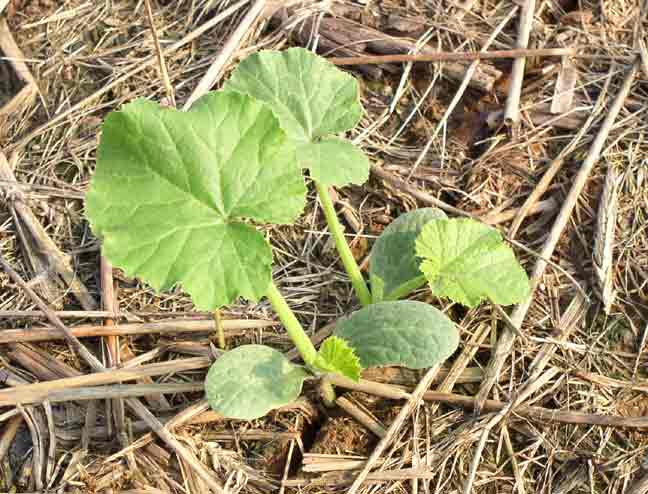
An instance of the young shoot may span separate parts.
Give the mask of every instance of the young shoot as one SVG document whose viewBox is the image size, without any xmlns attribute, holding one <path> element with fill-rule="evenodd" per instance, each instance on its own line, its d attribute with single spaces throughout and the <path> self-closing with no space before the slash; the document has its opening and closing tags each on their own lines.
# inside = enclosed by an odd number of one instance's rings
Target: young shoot
<svg viewBox="0 0 648 494">
<path fill-rule="evenodd" d="M 226 352 L 210 368 L 204 388 L 212 408 L 226 417 L 251 420 L 298 398 L 305 379 L 335 373 L 357 381 L 364 367 L 399 365 L 417 369 L 437 365 L 452 355 L 459 343 L 459 333 L 451 319 L 427 303 L 399 299 L 428 282 L 433 293 L 472 307 L 485 298 L 494 303 L 512 304 L 528 296 L 528 279 L 497 231 L 475 221 L 450 219 L 438 210 L 424 209 L 405 214 L 388 226 L 371 250 L 371 293 L 348 246 L 327 188 L 362 183 L 368 178 L 369 162 L 360 149 L 337 135 L 355 127 L 361 115 L 357 82 L 320 57 L 300 48 L 281 52 L 260 52 L 243 61 L 222 90 L 207 94 L 184 113 L 140 98 L 111 113 L 104 122 L 95 173 L 86 200 L 86 213 L 94 233 L 102 240 L 104 256 L 128 275 L 142 279 L 159 292 L 180 284 L 200 309 L 211 311 L 218 321 L 220 308 L 242 298 L 257 302 L 264 297 L 270 302 L 303 360 L 303 366 L 290 362 L 281 352 L 263 345 L 243 345 Z M 261 229 L 266 224 L 292 224 L 302 214 L 306 201 L 305 167 L 315 184 L 328 226 L 363 308 L 338 322 L 332 335 L 316 349 L 272 279 L 272 249 Z M 335 398 L 330 385 L 324 388 L 328 401 Z"/>
</svg>

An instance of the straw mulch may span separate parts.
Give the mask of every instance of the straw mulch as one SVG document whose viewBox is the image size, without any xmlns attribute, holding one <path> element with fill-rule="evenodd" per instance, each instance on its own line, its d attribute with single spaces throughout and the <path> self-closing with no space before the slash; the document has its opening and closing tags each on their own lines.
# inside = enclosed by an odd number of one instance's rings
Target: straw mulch
<svg viewBox="0 0 648 494">
<path fill-rule="evenodd" d="M 150 0 L 152 29 L 145 1 L 0 0 L 0 106 L 0 252 L 4 264 L 16 271 L 26 286 L 0 269 L 0 382 L 13 391 L 13 405 L 0 407 L 0 492 L 141 493 L 271 492 L 600 493 L 648 493 L 648 139 L 645 109 L 648 105 L 648 1 L 392 0 L 388 1 L 270 2 L 257 18 L 248 13 L 258 2 L 219 0 Z M 443 207 L 450 216 L 471 215 L 502 230 L 537 285 L 528 310 L 483 305 L 469 312 L 420 290 L 414 297 L 446 310 L 461 328 L 461 349 L 433 379 L 425 400 L 418 402 L 341 389 L 340 406 L 326 410 L 311 385 L 298 402 L 251 423 L 222 420 L 204 406 L 201 383 L 216 351 L 212 315 L 199 313 L 181 289 L 162 294 L 102 263 L 99 244 L 83 217 L 83 196 L 92 175 L 100 125 L 106 114 L 138 96 L 181 107 L 213 65 L 219 63 L 215 88 L 242 57 L 256 50 L 294 46 L 314 47 L 327 56 L 362 56 L 410 52 L 508 50 L 520 44 L 528 4 L 534 4 L 528 48 L 577 48 L 576 57 L 528 57 L 518 87 L 511 58 L 471 62 L 362 65 L 344 67 L 360 79 L 365 115 L 352 136 L 372 158 L 373 173 L 367 185 L 338 190 L 337 209 L 353 239 L 353 250 L 363 267 L 374 239 L 399 213 L 426 206 Z M 275 280 L 304 324 L 313 334 L 357 306 L 314 195 L 297 226 L 267 229 L 275 251 Z M 223 309 L 229 347 L 256 341 L 290 352 L 291 344 L 267 303 L 242 303 Z M 96 380 L 90 367 L 64 343 L 51 320 L 57 315 L 104 365 L 131 371 L 128 391 Z M 366 380 L 413 390 L 426 374 L 402 369 L 367 370 Z M 51 381 L 34 405 L 14 406 L 25 399 L 26 383 Z M 412 412 L 399 427 L 391 427 L 404 405 Z M 519 122 L 507 126 L 505 110 L 519 111 Z M 171 421 L 165 431 L 150 435 L 150 427 Z M 621 109 L 606 128 L 615 100 Z M 105 335 L 113 326 L 132 334 Z M 168 77 L 160 70 L 159 43 Z M 47 318 L 35 300 L 46 301 Z M 519 86 L 520 102 L 510 101 Z M 366 479 L 351 487 L 358 474 Z"/>
</svg>

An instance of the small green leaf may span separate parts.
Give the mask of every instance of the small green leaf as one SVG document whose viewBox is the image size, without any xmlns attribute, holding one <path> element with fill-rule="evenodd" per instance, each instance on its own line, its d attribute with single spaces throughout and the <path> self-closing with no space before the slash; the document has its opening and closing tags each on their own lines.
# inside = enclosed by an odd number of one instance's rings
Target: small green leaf
<svg viewBox="0 0 648 494">
<path fill-rule="evenodd" d="M 360 150 L 349 143 L 341 145 L 339 140 L 321 139 L 352 129 L 359 121 L 362 114 L 358 84 L 354 77 L 340 70 L 324 58 L 302 48 L 291 48 L 283 51 L 260 51 L 249 56 L 238 65 L 224 87 L 252 96 L 272 107 L 289 137 L 295 141 L 300 149 L 298 157 L 301 166 L 310 169 L 315 179 L 326 185 L 345 185 L 349 183 L 361 184 L 368 178 L 369 163 Z"/>
<path fill-rule="evenodd" d="M 433 220 L 446 218 L 445 213 L 438 208 L 421 208 L 401 215 L 385 228 L 373 246 L 370 257 L 370 275 L 373 301 L 389 300 L 404 297 L 410 292 L 424 284 L 425 280 L 419 267 L 420 261 L 416 255 L 415 241 L 425 224 Z"/>
<path fill-rule="evenodd" d="M 315 365 L 321 371 L 338 373 L 351 379 L 356 382 L 359 380 L 362 369 L 359 359 L 352 348 L 348 344 L 347 342 L 335 336 L 331 336 L 324 341 L 320 347 Z"/>
<path fill-rule="evenodd" d="M 104 256 L 131 276 L 137 276 L 158 290 L 165 290 L 180 282 L 200 309 L 212 310 L 231 302 L 240 296 L 256 301 L 264 295 L 271 279 L 272 251 L 261 233 L 242 222 L 247 218 L 262 222 L 290 223 L 300 214 L 305 204 L 305 183 L 296 160 L 294 146 L 286 137 L 272 111 L 260 102 L 236 93 L 216 92 L 201 98 L 188 113 L 164 108 L 150 101 L 137 100 L 110 114 L 104 123 L 96 168 L 86 200 L 86 213 L 94 233 L 102 238 Z"/>
<path fill-rule="evenodd" d="M 301 392 L 303 382 L 309 375 L 303 368 L 293 365 L 278 351 L 262 345 L 244 345 L 222 355 L 211 367 L 206 378 L 205 387 L 208 401 L 212 409 L 228 418 L 247 420 L 252 420 L 263 416 L 271 410 L 287 404 L 295 400 Z"/>
<path fill-rule="evenodd" d="M 469 307 L 477 306 L 483 298 L 497 304 L 508 305 L 523 301 L 529 294 L 530 289 L 527 275 L 516 259 L 512 249 L 505 244 L 499 232 L 495 229 L 470 219 L 433 220 L 424 227 L 416 243 L 417 255 L 423 258 L 421 269 L 428 280 L 433 294 L 440 297 L 446 297 Z"/>
<path fill-rule="evenodd" d="M 413 301 L 394 301 L 372 304 L 339 321 L 334 332 L 335 335 L 347 341 L 359 357 L 362 367 L 398 365 L 415 369 L 431 367 L 444 361 L 456 350 L 459 342 L 459 334 L 453 322 L 437 309 L 425 303 Z"/>
<path fill-rule="evenodd" d="M 357 147 L 348 141 L 337 138 L 328 138 L 312 144 L 307 144 L 298 148 L 297 157 L 303 167 L 309 169 L 313 179 L 329 186 L 343 186 L 351 183 L 361 185 L 369 178 L 369 162 L 367 156 Z"/>
</svg>

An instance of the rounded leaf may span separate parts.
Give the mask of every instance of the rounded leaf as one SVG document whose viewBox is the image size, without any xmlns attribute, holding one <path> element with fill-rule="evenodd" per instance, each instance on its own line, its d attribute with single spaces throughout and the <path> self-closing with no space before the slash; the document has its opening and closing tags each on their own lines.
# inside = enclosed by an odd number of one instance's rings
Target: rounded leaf
<svg viewBox="0 0 648 494">
<path fill-rule="evenodd" d="M 260 102 L 234 92 L 215 92 L 201 98 L 188 113 L 163 108 L 151 101 L 137 100 L 108 115 L 103 127 L 96 168 L 86 200 L 86 213 L 94 233 L 102 238 L 104 255 L 129 275 L 138 277 L 158 290 L 165 290 L 180 282 L 200 309 L 212 310 L 229 303 L 240 296 L 257 301 L 264 294 L 271 280 L 271 250 L 263 235 L 241 221 L 250 218 L 261 222 L 290 223 L 301 213 L 305 204 L 305 183 L 296 160 L 294 145 L 287 139 L 272 111 Z"/>
<path fill-rule="evenodd" d="M 453 322 L 437 309 L 425 303 L 414 301 L 393 301 L 373 304 L 358 311 L 338 323 L 334 331 L 335 335 L 347 341 L 358 356 L 363 367 L 398 365 L 414 369 L 431 367 L 444 361 L 458 348 L 459 334 Z"/>
<path fill-rule="evenodd" d="M 370 275 L 372 294 L 374 301 L 404 297 L 411 291 L 424 284 L 425 280 L 419 267 L 420 261 L 416 254 L 416 239 L 425 225 L 430 221 L 448 218 L 442 210 L 435 208 L 421 208 L 401 215 L 386 227 L 374 244 L 370 256 Z"/>
<path fill-rule="evenodd" d="M 497 304 L 508 305 L 520 302 L 530 294 L 530 286 L 528 276 L 516 259 L 512 249 L 505 243 L 497 230 L 473 219 L 461 219 L 439 220 L 426 224 L 416 242 L 417 255 L 423 258 L 421 268 L 427 279 L 433 294 L 440 297 L 446 297 L 469 307 L 477 306 L 483 298 Z"/>
<path fill-rule="evenodd" d="M 304 369 L 291 363 L 278 351 L 262 345 L 244 345 L 226 353 L 216 360 L 208 372 L 205 383 L 206 394 L 210 407 L 218 413 L 230 419 L 252 420 L 263 416 L 271 410 L 290 403 L 296 399 L 301 392 L 303 381 L 309 375 Z"/>
</svg>

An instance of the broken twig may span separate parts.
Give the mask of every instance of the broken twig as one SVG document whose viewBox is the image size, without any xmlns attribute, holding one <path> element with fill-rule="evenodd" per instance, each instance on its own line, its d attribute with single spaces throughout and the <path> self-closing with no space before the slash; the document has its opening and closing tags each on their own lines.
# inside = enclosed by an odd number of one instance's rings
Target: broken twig
<svg viewBox="0 0 648 494">
<path fill-rule="evenodd" d="M 412 55 L 408 54 L 350 57 L 333 57 L 327 58 L 330 62 L 338 66 L 372 64 L 417 62 L 469 61 L 495 59 L 508 59 L 528 56 L 529 57 L 576 56 L 577 50 L 573 48 L 554 48 L 552 49 L 528 49 L 500 50 L 477 52 L 449 52 L 427 53 Z"/>
</svg>

